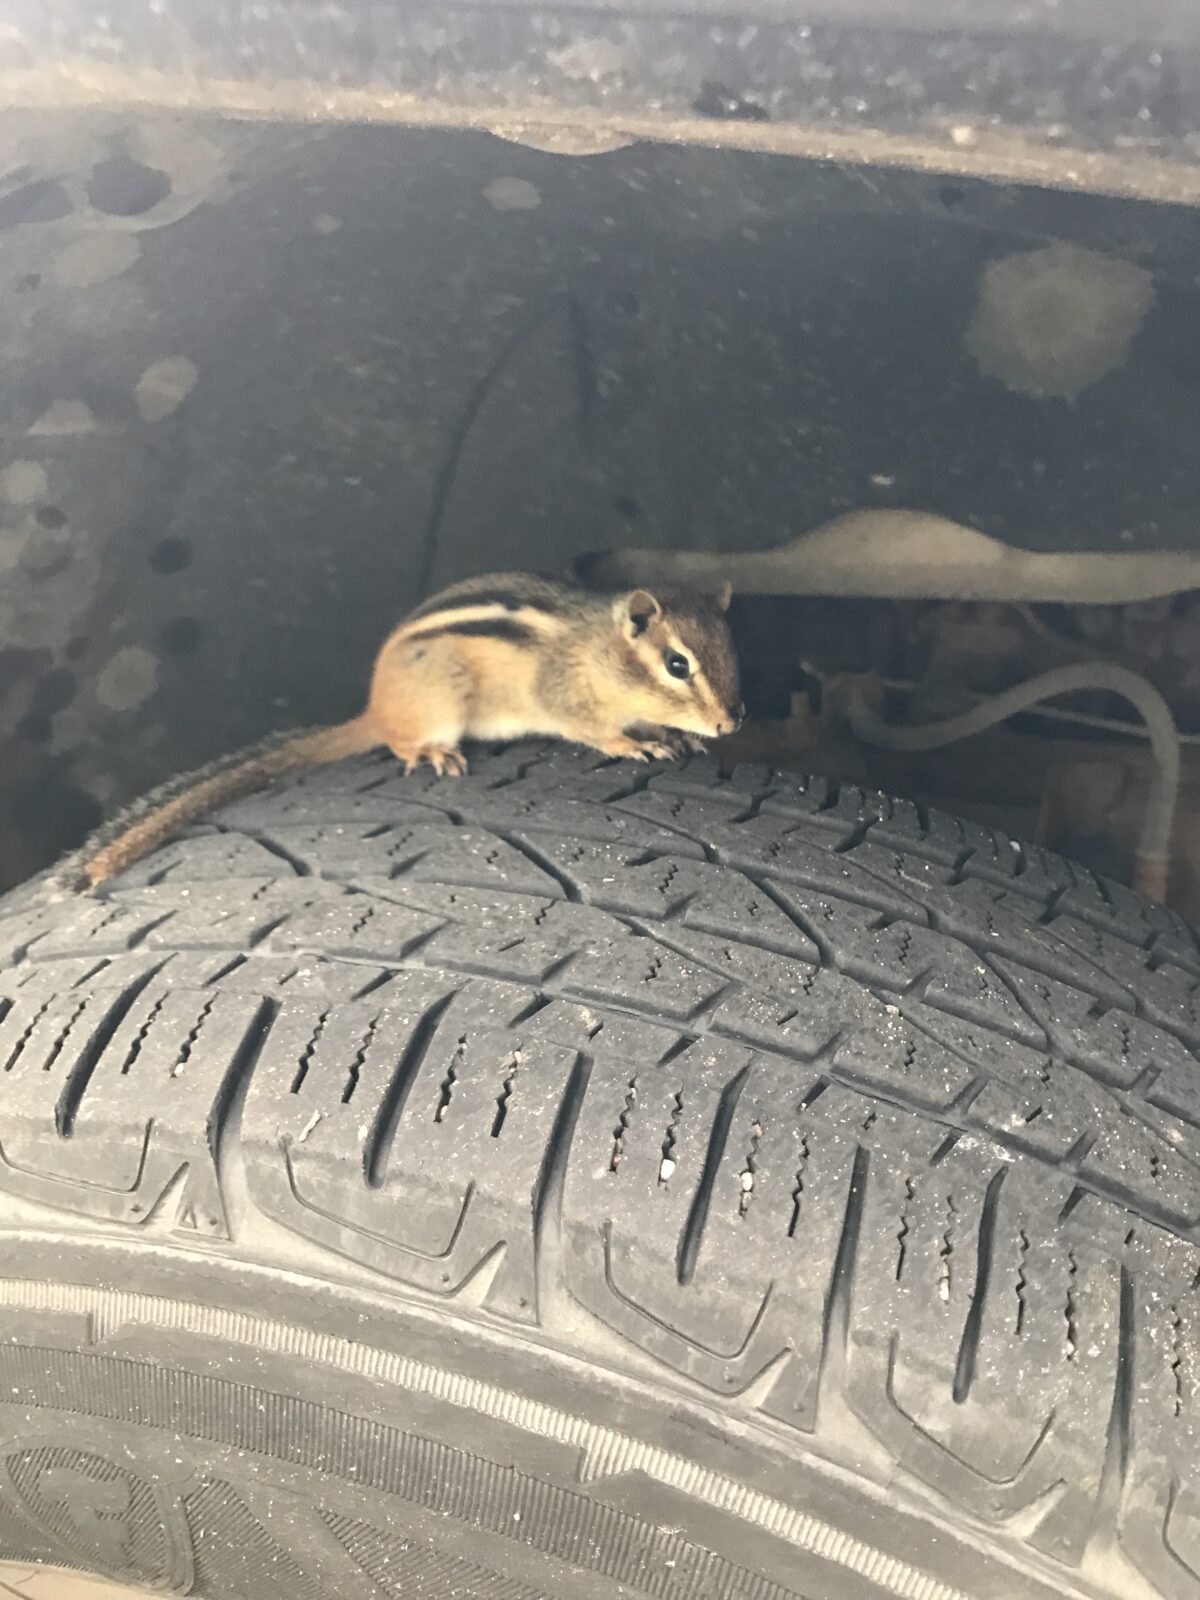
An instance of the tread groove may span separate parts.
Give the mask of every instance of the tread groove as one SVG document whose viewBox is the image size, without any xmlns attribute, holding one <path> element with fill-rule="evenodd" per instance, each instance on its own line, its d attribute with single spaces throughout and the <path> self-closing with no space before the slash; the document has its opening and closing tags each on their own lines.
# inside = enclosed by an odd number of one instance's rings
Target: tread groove
<svg viewBox="0 0 1200 1600">
<path fill-rule="evenodd" d="M 751 1069 L 747 1063 L 723 1089 L 711 1130 L 702 1171 L 680 1235 L 676 1261 L 676 1279 L 681 1286 L 693 1281 L 717 1178 L 739 1099 Z"/>
<path fill-rule="evenodd" d="M 408 1097 L 442 1019 L 455 997 L 453 990 L 427 1009 L 415 1027 L 396 1066 L 363 1149 L 363 1168 L 367 1186 L 372 1189 L 381 1189 L 386 1181 L 388 1159 L 396 1131 Z"/>
<path fill-rule="evenodd" d="M 289 867 L 296 877 L 308 877 L 312 875 L 311 868 L 303 859 L 288 850 L 270 835 L 257 832 L 249 832 L 246 836 L 250 838 L 262 848 Z"/>
<path fill-rule="evenodd" d="M 240 1103 L 279 1010 L 277 1003 L 269 997 L 263 997 L 243 1036 L 215 1095 L 206 1130 L 209 1146 L 215 1159 L 219 1157 L 235 1107 Z M 216 1165 L 219 1184 L 222 1177 L 222 1165 L 218 1158 Z"/>
<path fill-rule="evenodd" d="M 579 886 L 571 877 L 549 858 L 526 841 L 518 839 L 512 832 L 493 830 L 497 837 L 539 869 L 559 885 L 566 900 L 573 903 L 580 903 L 584 898 Z"/>
<path fill-rule="evenodd" d="M 533 1249 L 535 1290 L 539 1309 L 558 1287 L 557 1277 L 549 1282 L 549 1257 L 552 1253 L 561 1275 L 560 1261 L 563 1229 L 562 1212 L 567 1166 L 594 1065 L 592 1056 L 583 1050 L 577 1052 L 546 1145 L 535 1183 L 533 1198 Z"/>
<path fill-rule="evenodd" d="M 855 1151 L 846 1203 L 825 1301 L 816 1388 L 818 1419 L 821 1413 L 823 1399 L 835 1378 L 842 1380 L 849 1359 L 853 1309 L 853 1298 L 861 1229 L 866 1203 L 866 1193 L 870 1170 L 870 1152 L 859 1143 Z"/>
<path fill-rule="evenodd" d="M 1120 1274 L 1117 1342 L 1111 1406 L 1105 1434 L 1104 1453 L 1094 1511 L 1093 1540 L 1101 1549 L 1114 1545 L 1113 1530 L 1118 1527 L 1124 1506 L 1132 1452 L 1135 1363 L 1136 1309 L 1133 1274 L 1123 1265 Z"/>
<path fill-rule="evenodd" d="M 1001 1192 L 1007 1169 L 1001 1168 L 992 1177 L 985 1193 L 978 1229 L 975 1277 L 970 1305 L 965 1319 L 952 1386 L 952 1399 L 961 1406 L 968 1398 L 974 1381 L 985 1308 L 988 1302 L 993 1262 L 997 1216 Z"/>
</svg>

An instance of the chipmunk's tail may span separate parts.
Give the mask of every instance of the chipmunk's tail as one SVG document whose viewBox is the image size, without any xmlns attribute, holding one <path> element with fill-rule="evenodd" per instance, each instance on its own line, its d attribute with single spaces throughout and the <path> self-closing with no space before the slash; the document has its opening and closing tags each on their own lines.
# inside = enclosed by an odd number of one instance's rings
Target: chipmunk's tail
<svg viewBox="0 0 1200 1600">
<path fill-rule="evenodd" d="M 286 774 L 367 751 L 380 742 L 366 715 L 333 726 L 272 736 L 258 744 L 177 777 L 143 797 L 98 829 L 79 851 L 70 856 L 56 875 L 57 882 L 79 890 L 93 887 L 137 861 L 221 804 L 256 790 Z"/>
</svg>

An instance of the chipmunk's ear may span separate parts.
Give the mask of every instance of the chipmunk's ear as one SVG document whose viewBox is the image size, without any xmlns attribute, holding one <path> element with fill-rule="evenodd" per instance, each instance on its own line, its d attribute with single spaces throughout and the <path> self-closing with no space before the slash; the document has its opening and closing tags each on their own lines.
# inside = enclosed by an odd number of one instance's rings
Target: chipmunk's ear
<svg viewBox="0 0 1200 1600">
<path fill-rule="evenodd" d="M 662 616 L 662 606 L 658 599 L 646 590 L 638 589 L 618 599 L 615 608 L 618 620 L 629 627 L 631 636 L 636 637 L 644 633 L 651 623 Z"/>
<path fill-rule="evenodd" d="M 732 584 L 727 580 L 721 586 L 715 596 L 717 606 L 723 612 L 728 610 L 732 597 Z"/>
</svg>

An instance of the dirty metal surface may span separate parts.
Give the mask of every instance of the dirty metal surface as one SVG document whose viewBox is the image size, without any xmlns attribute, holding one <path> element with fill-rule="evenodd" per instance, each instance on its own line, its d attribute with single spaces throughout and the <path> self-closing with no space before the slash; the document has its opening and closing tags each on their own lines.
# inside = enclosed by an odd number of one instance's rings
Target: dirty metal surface
<svg viewBox="0 0 1200 1600">
<path fill-rule="evenodd" d="M 0 281 L 7 299 L 0 371 L 0 882 L 19 882 L 137 791 L 276 727 L 334 719 L 355 710 L 377 642 L 428 585 L 492 566 L 551 567 L 606 545 L 763 549 L 853 506 L 923 507 L 1035 550 L 1194 548 L 1199 497 L 1200 325 L 1192 215 L 1184 209 L 725 151 L 639 146 L 588 159 L 556 156 L 477 134 L 325 125 L 288 127 L 172 114 L 8 113 L 0 121 Z M 1013 264 L 1021 294 L 979 318 L 997 269 Z M 1050 346 L 1074 324 L 1083 336 L 1035 371 Z M 1063 245 L 1086 253 L 1087 272 L 1060 271 Z M 1077 299 L 1082 281 L 1099 284 L 1100 300 Z"/>
<path fill-rule="evenodd" d="M 560 7 L 519 3 L 376 6 L 296 0 L 198 7 L 191 0 L 18 2 L 8 6 L 0 46 L 0 100 L 24 106 L 154 106 L 281 118 L 327 118 L 497 130 L 530 143 L 579 152 L 645 139 L 884 164 L 1190 202 L 1200 199 L 1200 16 L 1182 0 L 1157 0 L 1134 10 L 1103 0 L 939 5 L 930 0 L 826 0 L 816 6 L 769 0 L 732 4 L 610 0 Z"/>
</svg>

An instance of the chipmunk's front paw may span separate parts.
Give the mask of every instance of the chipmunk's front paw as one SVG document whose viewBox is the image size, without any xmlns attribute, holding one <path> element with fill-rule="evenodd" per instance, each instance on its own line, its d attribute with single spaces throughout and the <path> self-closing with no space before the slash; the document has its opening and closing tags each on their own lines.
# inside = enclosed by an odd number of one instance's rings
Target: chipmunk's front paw
<svg viewBox="0 0 1200 1600">
<path fill-rule="evenodd" d="M 659 752 L 659 759 L 675 759 L 686 754 L 700 754 L 706 752 L 706 742 L 696 734 L 663 725 L 648 723 L 635 723 L 626 728 L 625 733 L 642 748 Z"/>
<path fill-rule="evenodd" d="M 607 742 L 596 746 L 605 755 L 643 761 L 674 759 L 675 753 L 666 743 L 656 739 L 642 739 L 622 734 Z"/>
</svg>

